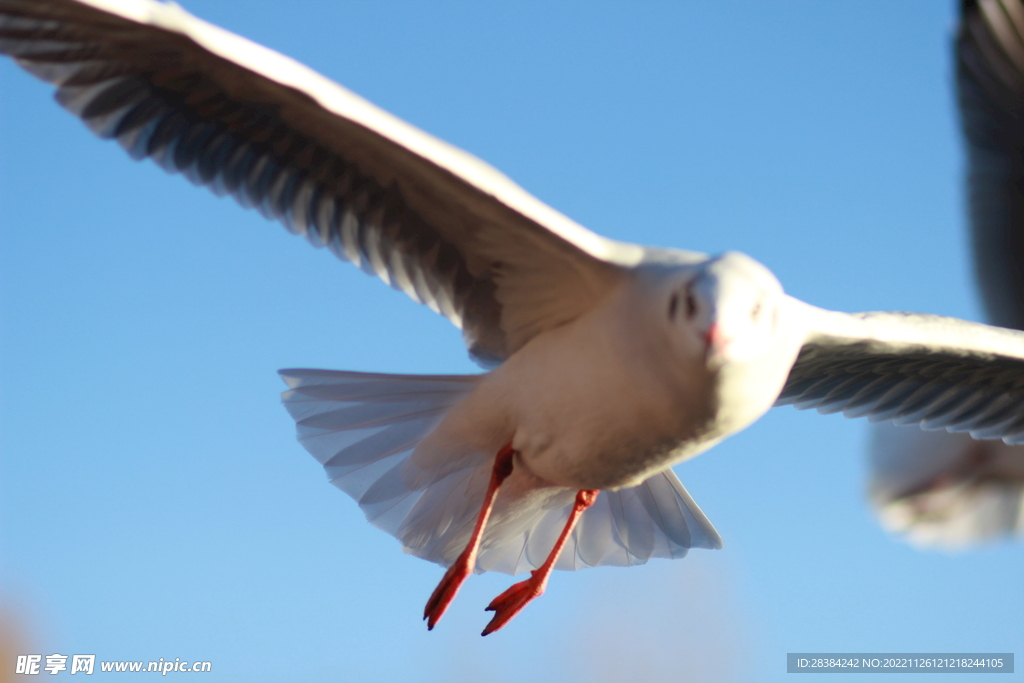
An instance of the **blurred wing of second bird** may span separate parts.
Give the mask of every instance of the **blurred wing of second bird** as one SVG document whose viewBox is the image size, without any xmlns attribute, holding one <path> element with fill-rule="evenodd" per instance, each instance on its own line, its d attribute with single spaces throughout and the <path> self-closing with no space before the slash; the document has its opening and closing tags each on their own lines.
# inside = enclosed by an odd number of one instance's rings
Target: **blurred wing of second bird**
<svg viewBox="0 0 1024 683">
<path fill-rule="evenodd" d="M 1024 3 L 1020 0 L 963 0 L 961 21 L 956 41 L 956 81 L 961 127 L 966 147 L 968 211 L 975 275 L 988 323 L 1024 330 Z M 960 549 L 982 542 L 1024 532 L 1024 446 L 1009 446 L 998 440 L 973 440 L 969 434 L 922 430 L 916 426 L 896 426 L 889 422 L 874 425 L 870 449 L 869 495 L 882 526 L 918 546 Z"/>
</svg>

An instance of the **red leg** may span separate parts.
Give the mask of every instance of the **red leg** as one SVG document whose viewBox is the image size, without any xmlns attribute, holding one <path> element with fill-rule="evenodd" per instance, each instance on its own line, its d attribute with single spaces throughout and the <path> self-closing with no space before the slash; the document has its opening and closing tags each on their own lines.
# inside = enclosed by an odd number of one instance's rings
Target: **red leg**
<svg viewBox="0 0 1024 683">
<path fill-rule="evenodd" d="M 492 601 L 485 611 L 495 611 L 494 616 L 481 635 L 485 636 L 503 627 L 531 601 L 543 594 L 550 574 L 573 529 L 582 513 L 596 502 L 599 490 L 580 490 L 577 494 L 574 505 L 564 528 L 544 563 L 537 569 L 532 571 L 529 579 L 515 584 Z"/>
<path fill-rule="evenodd" d="M 502 483 L 512 472 L 514 451 L 510 443 L 500 450 L 496 457 L 487 491 L 474 529 L 466 548 L 449 568 L 426 604 L 423 617 L 428 623 L 428 630 L 431 630 L 440 619 L 463 583 L 475 566 L 482 533 L 491 512 L 495 498 Z"/>
</svg>

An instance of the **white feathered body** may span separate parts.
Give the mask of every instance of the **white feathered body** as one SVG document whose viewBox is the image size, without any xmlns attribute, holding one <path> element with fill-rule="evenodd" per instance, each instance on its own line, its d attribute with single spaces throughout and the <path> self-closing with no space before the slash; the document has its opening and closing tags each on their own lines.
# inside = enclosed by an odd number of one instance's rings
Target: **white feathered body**
<svg viewBox="0 0 1024 683">
<path fill-rule="evenodd" d="M 482 453 L 492 458 L 509 441 L 518 454 L 515 464 L 545 484 L 573 489 L 615 489 L 637 485 L 650 476 L 703 451 L 756 420 L 770 408 L 785 380 L 789 365 L 768 369 L 755 363 L 732 363 L 717 369 L 708 368 L 703 355 L 692 353 L 681 344 L 676 331 L 667 321 L 656 278 L 640 272 L 598 306 L 580 318 L 535 337 L 497 369 L 483 376 L 474 391 L 455 405 L 438 427 L 418 445 L 405 470 L 410 484 L 420 485 L 457 466 L 460 458 Z M 742 400 L 728 401 L 729 394 L 742 394 Z"/>
</svg>

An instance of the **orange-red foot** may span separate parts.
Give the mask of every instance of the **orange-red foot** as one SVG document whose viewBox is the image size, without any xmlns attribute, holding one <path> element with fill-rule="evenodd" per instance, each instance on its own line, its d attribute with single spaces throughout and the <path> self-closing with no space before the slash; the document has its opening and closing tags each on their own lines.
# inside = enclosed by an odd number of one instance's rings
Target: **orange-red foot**
<svg viewBox="0 0 1024 683">
<path fill-rule="evenodd" d="M 510 442 L 498 452 L 492 470 L 491 478 L 473 531 L 465 548 L 453 565 L 449 568 L 426 604 L 423 617 L 428 623 L 428 630 L 431 630 L 440 619 L 475 565 L 481 537 L 494 503 L 495 498 L 502 483 L 512 473 L 514 452 Z"/>
<path fill-rule="evenodd" d="M 547 578 L 540 570 L 533 570 L 530 578 L 515 584 L 497 597 L 489 604 L 485 611 L 492 611 L 496 613 L 480 635 L 485 636 L 500 629 L 519 613 L 528 603 L 543 594 L 546 586 Z"/>
<path fill-rule="evenodd" d="M 529 602 L 543 594 L 549 577 L 571 533 L 583 512 L 595 503 L 599 490 L 579 490 L 571 511 L 563 529 L 544 563 L 532 572 L 529 579 L 515 584 L 492 601 L 486 610 L 496 613 L 481 635 L 485 636 L 501 628 L 520 612 Z"/>
<path fill-rule="evenodd" d="M 427 622 L 428 630 L 432 630 L 434 626 L 441 618 L 456 595 L 463 583 L 470 573 L 466 553 L 463 553 L 447 571 L 427 602 L 424 611 L 424 618 Z"/>
</svg>

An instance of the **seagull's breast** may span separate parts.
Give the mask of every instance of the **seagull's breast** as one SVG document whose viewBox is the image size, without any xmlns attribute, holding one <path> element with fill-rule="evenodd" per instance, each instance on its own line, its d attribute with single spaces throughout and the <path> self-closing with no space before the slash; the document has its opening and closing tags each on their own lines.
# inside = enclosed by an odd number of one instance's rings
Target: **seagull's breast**
<svg viewBox="0 0 1024 683">
<path fill-rule="evenodd" d="M 624 296 L 617 296 L 573 322 L 538 335 L 486 378 L 475 400 L 503 405 L 514 431 L 513 444 L 523 464 L 540 478 L 563 487 L 612 489 L 633 485 L 666 467 L 710 447 L 725 434 L 719 420 L 717 374 L 707 369 L 701 357 L 681 358 L 666 336 L 671 332 Z"/>
</svg>

